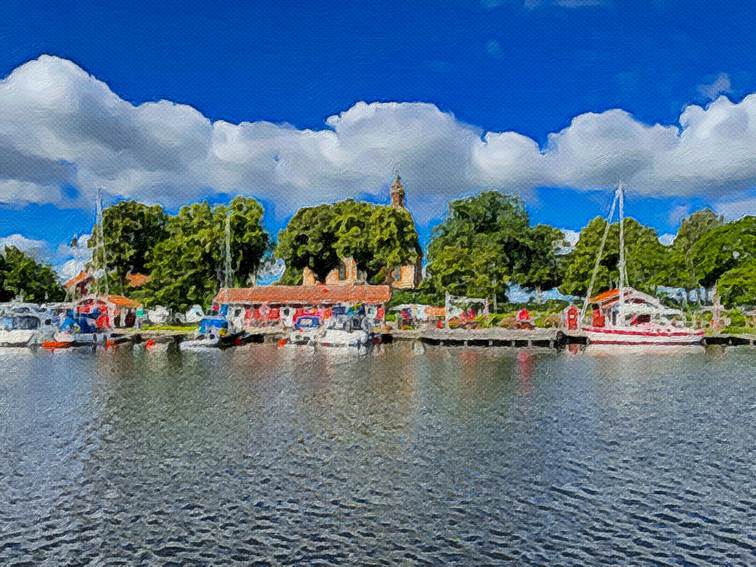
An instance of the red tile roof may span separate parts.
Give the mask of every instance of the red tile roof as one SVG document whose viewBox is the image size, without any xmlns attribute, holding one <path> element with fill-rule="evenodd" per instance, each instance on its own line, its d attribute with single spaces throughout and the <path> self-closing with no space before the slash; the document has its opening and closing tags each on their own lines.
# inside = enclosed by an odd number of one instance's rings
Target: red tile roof
<svg viewBox="0 0 756 567">
<path fill-rule="evenodd" d="M 108 301 L 117 307 L 122 308 L 130 309 L 134 309 L 140 305 L 140 303 L 121 295 L 111 295 L 113 294 L 107 296 Z"/>
<path fill-rule="evenodd" d="M 130 287 L 137 288 L 142 286 L 151 280 L 150 276 L 148 275 L 137 273 L 127 274 L 126 277 L 127 282 Z"/>
<path fill-rule="evenodd" d="M 65 282 L 64 287 L 67 288 L 73 287 L 80 284 L 92 279 L 92 275 L 84 271 L 82 271 L 72 278 Z"/>
<path fill-rule="evenodd" d="M 248 288 L 238 288 L 222 289 L 214 299 L 215 303 L 231 303 L 297 305 L 308 305 L 353 303 L 382 304 L 388 302 L 391 296 L 390 286 L 385 285 L 349 284 L 327 285 L 320 285 L 311 286 L 259 286 Z"/>
<path fill-rule="evenodd" d="M 619 298 L 619 289 L 612 289 L 601 293 L 591 298 L 590 299 L 590 303 L 603 303 L 609 301 L 615 300 Z"/>
</svg>

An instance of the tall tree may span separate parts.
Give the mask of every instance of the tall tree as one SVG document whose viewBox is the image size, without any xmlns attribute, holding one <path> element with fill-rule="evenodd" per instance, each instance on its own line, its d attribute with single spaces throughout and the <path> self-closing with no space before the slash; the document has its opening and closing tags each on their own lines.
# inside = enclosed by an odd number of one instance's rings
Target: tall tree
<svg viewBox="0 0 756 567">
<path fill-rule="evenodd" d="M 495 298 L 500 301 L 506 301 L 506 293 L 509 285 L 518 274 L 524 274 L 530 264 L 529 220 L 521 198 L 489 190 L 476 196 L 451 202 L 447 218 L 434 230 L 429 249 L 425 287 L 432 290 L 440 298 L 446 293 L 471 297 Z"/>
<path fill-rule="evenodd" d="M 624 222 L 627 275 L 629 285 L 642 291 L 654 292 L 656 287 L 664 283 L 666 251 L 652 228 L 642 225 L 634 219 L 626 218 Z M 567 256 L 563 282 L 559 288 L 562 293 L 573 295 L 583 295 L 587 293 L 601 241 L 606 225 L 606 219 L 597 217 L 581 230 L 579 238 L 574 250 Z M 618 264 L 619 258 L 619 223 L 614 223 L 610 227 L 594 285 L 593 293 L 617 285 L 619 278 Z"/>
<path fill-rule="evenodd" d="M 739 266 L 746 261 L 752 258 L 756 249 L 756 216 L 746 216 L 741 219 L 715 228 L 704 234 L 691 249 L 691 254 L 698 283 L 707 288 L 711 288 L 724 273 Z"/>
<path fill-rule="evenodd" d="M 756 258 L 751 257 L 738 266 L 727 271 L 717 281 L 717 290 L 724 304 L 730 306 L 736 305 L 751 306 L 756 305 Z"/>
<path fill-rule="evenodd" d="M 338 267 L 341 259 L 352 257 L 371 283 L 385 283 L 396 266 L 416 261 L 420 250 L 417 233 L 410 214 L 405 210 L 351 200 L 300 209 L 279 234 L 276 255 L 286 262 L 286 272 L 283 279 L 287 283 L 296 283 L 305 267 L 311 269 L 322 282 L 330 271 Z"/>
<path fill-rule="evenodd" d="M 332 205 L 325 204 L 319 206 L 299 209 L 284 229 L 279 232 L 276 251 L 276 255 L 285 261 L 286 266 L 284 280 L 295 278 L 294 273 L 298 271 L 300 279 L 302 270 L 306 267 L 312 270 L 318 279 L 323 280 L 330 271 L 339 265 L 339 256 L 335 247 L 337 239 L 334 222 L 335 210 Z"/>
<path fill-rule="evenodd" d="M 125 276 L 130 273 L 145 273 L 156 244 L 163 240 L 167 235 L 166 228 L 168 218 L 160 205 L 149 206 L 132 200 L 119 202 L 103 211 L 103 229 L 111 287 L 115 286 L 120 291 L 126 288 Z M 90 248 L 97 244 L 97 239 L 94 235 L 87 243 Z M 98 234 L 95 228 L 93 235 Z"/>
<path fill-rule="evenodd" d="M 724 218 L 716 214 L 708 208 L 694 213 L 683 220 L 673 243 L 669 250 L 668 261 L 668 272 L 665 283 L 670 286 L 679 287 L 685 290 L 687 294 L 699 287 L 692 251 L 696 243 L 708 232 L 724 224 Z"/>
<path fill-rule="evenodd" d="M 152 259 L 148 266 L 151 271 L 151 280 L 145 287 L 143 294 L 148 305 L 162 305 L 177 309 L 185 309 L 193 304 L 207 305 L 222 284 L 225 260 L 225 230 L 226 214 L 230 214 L 231 237 L 230 242 L 234 285 L 246 285 L 259 266 L 268 243 L 268 236 L 262 227 L 263 208 L 253 198 L 237 197 L 227 206 L 219 205 L 213 208 L 207 203 L 197 203 L 183 207 L 176 216 L 170 218 L 167 227 L 168 237 L 156 245 Z"/>
<path fill-rule="evenodd" d="M 65 296 L 65 292 L 60 284 L 54 271 L 50 266 L 38 262 L 14 246 L 6 246 L 0 257 L 0 299 L 7 301 L 17 297 L 22 297 L 27 301 L 39 303 L 50 301 L 61 301 Z"/>
<path fill-rule="evenodd" d="M 517 281 L 523 288 L 535 290 L 536 300 L 540 302 L 541 292 L 558 286 L 562 282 L 563 258 L 562 252 L 567 244 L 563 232 L 556 228 L 546 225 L 537 225 L 528 232 L 528 242 L 530 249 L 526 266 L 516 277 Z"/>
</svg>

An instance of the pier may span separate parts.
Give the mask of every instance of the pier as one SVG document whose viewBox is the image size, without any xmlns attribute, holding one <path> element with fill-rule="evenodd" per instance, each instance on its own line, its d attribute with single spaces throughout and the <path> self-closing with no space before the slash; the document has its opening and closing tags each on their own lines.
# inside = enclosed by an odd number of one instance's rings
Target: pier
<svg viewBox="0 0 756 567">
<path fill-rule="evenodd" d="M 538 328 L 527 330 L 519 330 L 496 328 L 487 329 L 451 329 L 391 330 L 381 333 L 383 343 L 391 343 L 395 341 L 415 341 L 430 345 L 446 346 L 505 347 L 523 348 L 530 347 L 559 348 L 571 344 L 586 345 L 588 340 L 578 331 L 569 331 L 553 328 Z M 178 344 L 189 335 L 190 331 L 137 331 L 113 336 L 117 343 L 126 342 L 137 344 L 151 339 L 161 342 L 174 342 Z M 702 344 L 706 346 L 756 346 L 756 335 L 742 334 L 718 334 L 704 337 Z M 272 342 L 288 336 L 288 331 L 277 327 L 247 329 L 247 333 L 242 344 Z"/>
</svg>

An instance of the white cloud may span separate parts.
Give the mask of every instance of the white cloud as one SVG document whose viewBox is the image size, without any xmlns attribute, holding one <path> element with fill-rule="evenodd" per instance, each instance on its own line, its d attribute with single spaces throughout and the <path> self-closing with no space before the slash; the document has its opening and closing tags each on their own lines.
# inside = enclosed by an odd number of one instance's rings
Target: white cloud
<svg viewBox="0 0 756 567">
<path fill-rule="evenodd" d="M 722 215 L 728 220 L 736 220 L 748 215 L 756 215 L 756 196 L 738 200 L 721 202 L 715 205 L 716 212 Z"/>
<path fill-rule="evenodd" d="M 564 240 L 566 241 L 567 245 L 561 252 L 566 254 L 574 249 L 579 239 L 580 233 L 579 231 L 568 229 L 560 229 L 564 236 Z"/>
<path fill-rule="evenodd" d="M 0 238 L 0 254 L 6 247 L 13 246 L 35 258 L 41 258 L 47 248 L 47 243 L 42 240 L 37 240 L 28 238 L 18 233 L 14 233 Z"/>
<path fill-rule="evenodd" d="M 82 190 L 79 205 L 91 206 L 95 188 L 102 185 L 107 193 L 157 202 L 174 206 L 214 191 L 249 194 L 276 202 L 278 214 L 288 214 L 299 206 L 384 190 L 394 168 L 398 168 L 408 187 L 410 204 L 423 214 L 436 215 L 445 199 L 487 188 L 523 192 L 539 185 L 591 190 L 609 188 L 621 179 L 634 192 L 649 196 L 705 195 L 712 201 L 733 200 L 756 184 L 756 94 L 735 103 L 721 96 L 705 107 L 694 105 L 684 108 L 676 125 L 644 124 L 620 109 L 577 115 L 564 130 L 550 134 L 545 148 L 518 132 L 488 132 L 459 120 L 430 103 L 360 103 L 326 119 L 324 128 L 313 130 L 266 122 L 212 122 L 191 106 L 162 101 L 134 105 L 118 97 L 105 85 L 68 60 L 44 55 L 17 68 L 0 85 L 0 202 L 50 202 L 71 205 L 73 199 L 59 189 L 68 183 Z"/>
<path fill-rule="evenodd" d="M 676 234 L 668 233 L 667 233 L 660 235 L 658 238 L 661 244 L 665 246 L 670 246 L 674 241 L 676 237 Z"/>
<path fill-rule="evenodd" d="M 58 246 L 55 257 L 55 268 L 61 279 L 65 281 L 73 277 L 83 270 L 92 257 L 92 251 L 88 246 L 88 242 L 91 237 L 90 234 L 77 235 L 77 247 L 71 247 L 73 237 L 69 243 L 61 244 Z"/>
<path fill-rule="evenodd" d="M 709 100 L 713 99 L 722 94 L 730 93 L 732 89 L 731 80 L 727 73 L 721 73 L 713 79 L 710 83 L 705 83 L 698 86 L 698 91 Z"/>
</svg>

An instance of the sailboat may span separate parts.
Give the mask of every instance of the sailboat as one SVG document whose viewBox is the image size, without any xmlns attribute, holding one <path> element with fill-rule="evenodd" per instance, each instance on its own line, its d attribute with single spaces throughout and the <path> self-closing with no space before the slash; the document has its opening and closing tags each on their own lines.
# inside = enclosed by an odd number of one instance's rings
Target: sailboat
<svg viewBox="0 0 756 567">
<path fill-rule="evenodd" d="M 198 329 L 194 337 L 179 344 L 179 350 L 186 351 L 225 348 L 241 344 L 244 333 L 243 329 L 238 329 L 230 319 L 221 313 L 221 314 L 202 317 L 199 323 Z M 230 240 L 231 236 L 230 219 L 230 211 L 226 214 L 225 225 L 224 254 L 225 261 L 224 266 L 224 288 L 226 295 L 231 285 L 231 259 Z"/>
<path fill-rule="evenodd" d="M 97 239 L 92 259 L 95 272 L 94 282 L 95 288 L 95 293 L 80 300 L 78 304 L 68 311 L 57 333 L 49 340 L 42 342 L 41 347 L 52 350 L 81 346 L 88 346 L 93 347 L 100 343 L 105 344 L 108 337 L 111 325 L 108 309 L 107 261 L 104 240 L 102 196 L 102 189 L 98 187 L 96 201 L 96 217 L 93 236 Z"/>
<path fill-rule="evenodd" d="M 589 304 L 594 306 L 590 324 L 584 324 L 581 329 L 589 344 L 638 346 L 638 345 L 661 346 L 676 346 L 701 345 L 703 338 L 703 330 L 692 329 L 684 325 L 683 313 L 679 310 L 664 306 L 656 297 L 639 291 L 628 286 L 625 252 L 624 231 L 624 186 L 620 183 L 616 189 L 580 318 L 583 322 Z M 592 297 L 593 288 L 615 209 L 618 209 L 619 225 L 619 280 L 617 288 L 609 290 Z"/>
</svg>

